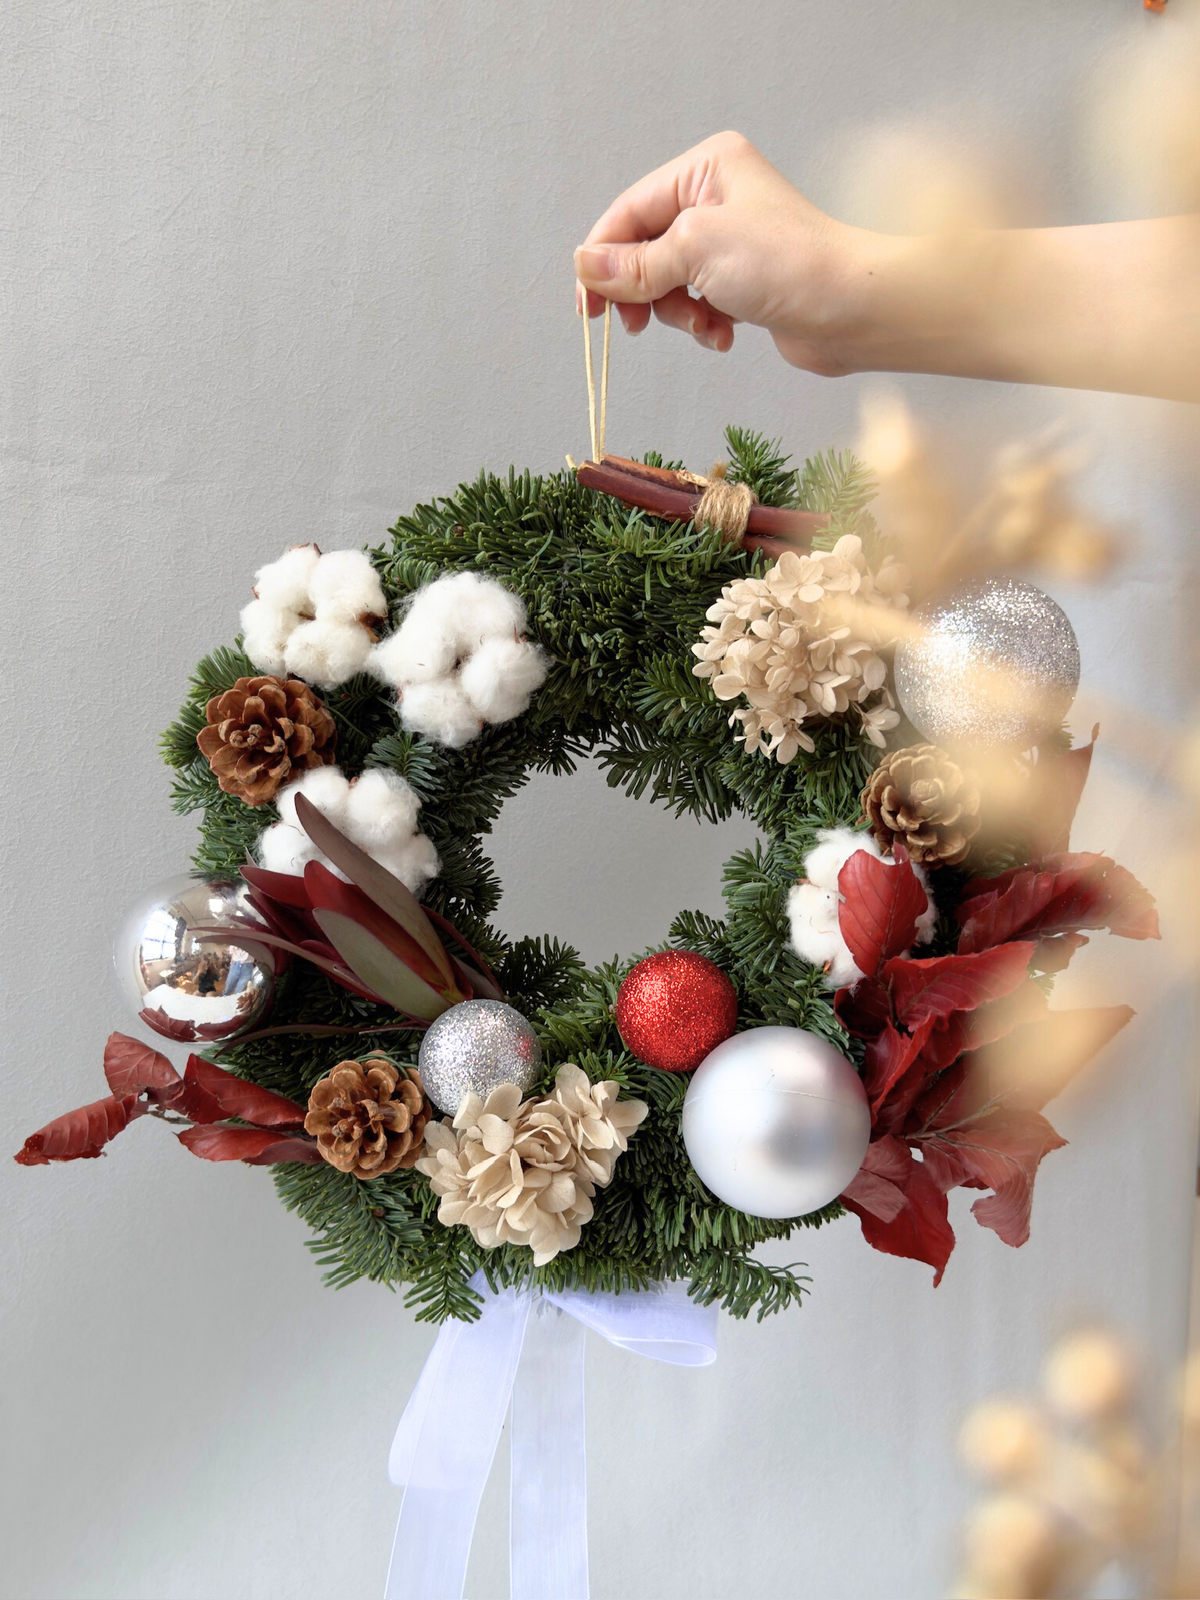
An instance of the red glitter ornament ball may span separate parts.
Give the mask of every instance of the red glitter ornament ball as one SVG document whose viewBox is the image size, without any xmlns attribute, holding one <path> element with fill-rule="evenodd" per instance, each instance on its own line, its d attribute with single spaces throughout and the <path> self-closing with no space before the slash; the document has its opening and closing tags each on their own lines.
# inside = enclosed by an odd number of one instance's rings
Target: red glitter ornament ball
<svg viewBox="0 0 1200 1600">
<path fill-rule="evenodd" d="M 615 1007 L 617 1026 L 626 1048 L 643 1063 L 667 1071 L 680 1072 L 695 1069 L 710 1051 L 734 1033 L 737 1019 L 737 996 L 729 977 L 710 960 L 692 951 L 670 950 L 647 957 L 633 966 L 621 985 Z"/>
</svg>

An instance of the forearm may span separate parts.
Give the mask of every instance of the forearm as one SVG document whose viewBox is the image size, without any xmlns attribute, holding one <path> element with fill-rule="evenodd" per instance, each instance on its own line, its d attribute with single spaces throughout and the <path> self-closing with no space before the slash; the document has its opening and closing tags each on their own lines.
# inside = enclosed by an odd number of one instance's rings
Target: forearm
<svg viewBox="0 0 1200 1600">
<path fill-rule="evenodd" d="M 841 281 L 830 299 L 841 330 L 830 329 L 835 369 L 909 371 L 1200 399 L 1200 218 L 1182 217 L 1114 224 L 911 239 L 847 231 L 847 247 L 837 271 Z"/>
</svg>

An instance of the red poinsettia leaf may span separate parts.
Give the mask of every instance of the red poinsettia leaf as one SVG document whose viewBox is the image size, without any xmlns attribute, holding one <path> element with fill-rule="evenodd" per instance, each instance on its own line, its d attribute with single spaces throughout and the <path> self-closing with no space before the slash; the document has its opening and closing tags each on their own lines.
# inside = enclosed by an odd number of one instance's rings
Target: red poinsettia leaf
<svg viewBox="0 0 1200 1600">
<path fill-rule="evenodd" d="M 215 1101 L 224 1117 L 235 1117 L 260 1127 L 298 1127 L 303 1125 L 305 1110 L 295 1102 L 235 1075 L 197 1055 L 191 1055 L 185 1069 L 185 1085 L 202 1089 Z"/>
<path fill-rule="evenodd" d="M 874 1119 L 883 1103 L 919 1060 L 933 1026 L 933 1019 L 928 1019 L 910 1035 L 888 1024 L 866 1047 L 863 1079 Z"/>
<path fill-rule="evenodd" d="M 930 1179 L 943 1191 L 956 1185 L 993 1190 L 991 1197 L 975 1203 L 971 1210 L 981 1225 L 993 1229 L 1004 1242 L 1017 1248 L 1028 1240 L 1033 1188 L 1038 1168 L 1045 1155 L 1067 1144 L 1038 1112 L 1006 1106 L 963 1126 L 950 1126 L 922 1140 L 921 1149 Z"/>
<path fill-rule="evenodd" d="M 265 1165 L 289 1162 L 320 1164 L 323 1159 L 315 1141 L 296 1137 L 283 1137 L 266 1129 L 237 1127 L 222 1124 L 188 1129 L 177 1136 L 182 1144 L 195 1156 L 212 1161 L 239 1160 L 251 1165 Z"/>
<path fill-rule="evenodd" d="M 1014 943 L 968 955 L 961 954 L 915 960 L 900 959 L 889 961 L 880 976 L 890 989 L 893 1011 L 899 1023 L 910 1030 L 929 1018 L 943 1018 L 957 1011 L 969 1011 L 1011 993 L 1027 978 L 1029 961 L 1035 948 L 1032 943 Z"/>
<path fill-rule="evenodd" d="M 927 895 L 907 858 L 890 864 L 879 860 L 867 851 L 860 850 L 851 855 L 839 874 L 838 885 L 842 898 L 839 907 L 839 922 L 842 935 L 859 969 L 867 976 L 874 976 L 884 962 L 910 948 L 915 940 L 917 919 L 928 909 Z"/>
<path fill-rule="evenodd" d="M 867 1039 L 875 1038 L 891 1020 L 891 1005 L 888 990 L 875 978 L 864 978 L 852 986 L 838 990 L 834 999 L 834 1011 L 842 1025 L 852 1036 Z"/>
<path fill-rule="evenodd" d="M 1025 830 L 1029 859 L 1037 860 L 1051 853 L 1068 850 L 1071 827 L 1089 774 L 1099 727 L 1097 723 L 1093 728 L 1090 743 L 1039 761 L 1032 771 L 1026 811 L 1027 823 Z"/>
<path fill-rule="evenodd" d="M 167 1058 L 146 1043 L 115 1031 L 106 1042 L 103 1060 L 104 1073 L 113 1096 L 118 1098 L 145 1093 L 158 1105 L 169 1101 L 179 1089 L 182 1080 Z"/>
<path fill-rule="evenodd" d="M 876 1144 L 888 1147 L 875 1158 L 882 1169 L 873 1175 L 891 1183 L 902 1192 L 906 1204 L 888 1220 L 866 1207 L 849 1189 L 841 1197 L 844 1205 L 859 1217 L 864 1239 L 877 1250 L 927 1263 L 935 1268 L 934 1287 L 940 1282 L 955 1241 L 949 1220 L 946 1198 L 905 1145 L 898 1140 L 880 1139 L 868 1151 L 869 1161 Z M 870 1199 L 877 1200 L 879 1194 L 872 1192 Z"/>
<path fill-rule="evenodd" d="M 1119 935 L 1135 939 L 1158 938 L 1159 930 L 1153 899 L 1133 875 L 1103 855 L 1085 854 L 1051 856 L 1038 868 L 1009 873 L 983 893 L 963 901 L 956 912 L 962 928 L 958 949 L 960 954 L 974 953 L 1011 940 L 1078 932 L 1085 928 L 1107 928 Z"/>
<path fill-rule="evenodd" d="M 60 1116 L 27 1138 L 14 1159 L 20 1164 L 28 1166 L 99 1157 L 103 1152 L 103 1148 L 146 1109 L 137 1094 L 118 1097 L 110 1096 Z"/>
</svg>

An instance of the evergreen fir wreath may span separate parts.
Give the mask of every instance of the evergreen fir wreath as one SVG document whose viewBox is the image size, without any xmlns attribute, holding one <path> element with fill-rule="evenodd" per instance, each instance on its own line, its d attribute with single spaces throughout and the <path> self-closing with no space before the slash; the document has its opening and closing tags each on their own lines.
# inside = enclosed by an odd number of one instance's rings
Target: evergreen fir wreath
<svg viewBox="0 0 1200 1600">
<path fill-rule="evenodd" d="M 363 1278 L 400 1288 L 420 1320 L 474 1319 L 482 1302 L 472 1284 L 620 1291 L 681 1279 L 698 1302 L 761 1318 L 801 1300 L 808 1278 L 756 1258 L 755 1246 L 856 1213 L 868 1243 L 943 1268 L 953 1243 L 945 1196 L 957 1184 L 989 1191 L 975 1215 L 1012 1245 L 1024 1242 L 1036 1164 L 1062 1142 L 1039 1112 L 1061 1080 L 1128 1019 L 1126 1007 L 1097 1013 L 1041 1094 L 971 1098 L 987 1046 L 1024 1028 L 1029 1041 L 1049 1038 L 1048 981 L 1096 926 L 1139 938 L 1157 931 L 1148 895 L 1107 858 L 1069 854 L 1066 836 L 1092 748 L 1068 751 L 1060 727 L 1035 729 L 1013 761 L 1027 787 L 1022 808 L 987 830 L 987 790 L 959 750 L 940 746 L 927 709 L 896 708 L 889 637 L 850 642 L 827 601 L 868 594 L 873 611 L 907 617 L 899 569 L 870 514 L 868 475 L 848 454 L 820 454 L 796 471 L 775 442 L 731 427 L 723 486 L 742 536 L 712 514 L 711 486 L 651 457 L 542 476 L 488 474 L 412 511 L 367 555 L 299 546 L 262 573 L 240 637 L 200 662 L 179 717 L 162 738 L 178 809 L 201 823 L 194 868 L 209 897 L 138 1002 L 145 1021 L 199 1045 L 183 1077 L 147 1046 L 114 1034 L 104 1061 L 110 1096 L 43 1127 L 17 1157 L 27 1165 L 96 1155 L 130 1120 L 147 1113 L 178 1124 L 193 1154 L 271 1165 L 279 1197 L 315 1234 L 311 1247 L 333 1286 Z M 724 867 L 725 917 L 665 908 L 663 949 L 589 969 L 572 948 L 535 931 L 510 941 L 491 922 L 502 890 L 485 847 L 503 805 L 533 773 L 568 774 L 590 754 L 622 792 L 713 823 L 741 811 L 763 836 Z M 782 1030 L 849 1074 L 862 1139 L 837 1187 L 795 1215 L 757 1214 L 719 1197 L 722 1138 L 737 1136 L 740 1092 L 721 1102 L 704 1162 L 684 1111 L 702 1076 L 737 1083 L 760 1030 Z M 469 1045 L 497 1025 L 512 1070 L 475 1082 Z M 754 526 L 785 529 L 791 512 L 810 531 L 801 553 Z M 452 638 L 465 609 L 481 619 L 468 654 Z M 488 1215 L 475 1187 L 485 1166 L 497 1208 Z M 208 1000 L 233 997 L 234 1012 L 206 1022 Z M 169 1010 L 161 997 L 178 989 L 194 1008 Z M 138 972 L 150 970 L 142 916 Z"/>
</svg>

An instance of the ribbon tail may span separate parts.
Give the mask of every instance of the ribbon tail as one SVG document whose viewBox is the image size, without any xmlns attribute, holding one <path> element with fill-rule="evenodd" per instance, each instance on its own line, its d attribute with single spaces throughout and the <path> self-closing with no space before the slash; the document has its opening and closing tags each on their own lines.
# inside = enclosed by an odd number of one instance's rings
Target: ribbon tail
<svg viewBox="0 0 1200 1600">
<path fill-rule="evenodd" d="M 406 1486 L 396 1531 L 383 1600 L 454 1600 L 462 1595 L 478 1509 L 499 1440 L 520 1359 L 530 1307 L 530 1296 L 509 1290 L 497 1296 L 486 1295 L 483 1311 L 477 1323 L 445 1323 L 397 1430 L 389 1460 L 389 1477 Z"/>
<path fill-rule="evenodd" d="M 511 1430 L 510 1521 L 510 1600 L 589 1600 L 584 1379 L 586 1329 L 582 1323 L 540 1298 L 531 1313 L 513 1395 Z"/>
</svg>

